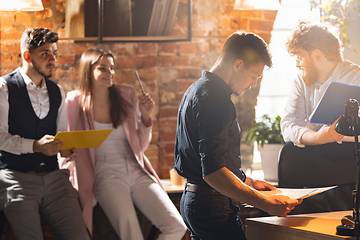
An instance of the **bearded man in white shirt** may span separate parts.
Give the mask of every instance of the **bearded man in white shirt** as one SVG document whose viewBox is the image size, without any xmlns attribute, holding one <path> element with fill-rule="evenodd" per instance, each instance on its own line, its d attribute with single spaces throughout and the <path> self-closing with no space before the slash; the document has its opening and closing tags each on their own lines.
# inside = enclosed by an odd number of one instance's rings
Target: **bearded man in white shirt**
<svg viewBox="0 0 360 240">
<path fill-rule="evenodd" d="M 279 187 L 316 187 L 338 185 L 337 188 L 307 199 L 290 214 L 301 213 L 346 210 L 352 209 L 353 205 L 352 192 L 355 188 L 356 176 L 356 161 L 353 151 L 353 143 L 346 141 L 354 141 L 350 137 L 346 137 L 337 133 L 334 128 L 335 122 L 330 126 L 310 123 L 310 116 L 332 81 L 360 85 L 360 66 L 343 59 L 342 52 L 342 45 L 338 37 L 327 26 L 319 24 L 305 24 L 293 31 L 286 44 L 287 50 L 290 54 L 297 57 L 296 65 L 302 72 L 294 79 L 285 109 L 285 116 L 281 122 L 281 128 L 284 139 L 287 143 L 282 149 L 280 156 L 279 169 Z"/>
<path fill-rule="evenodd" d="M 33 28 L 25 30 L 21 38 L 21 52 L 23 63 L 22 67 L 0 78 L 0 207 L 7 219 L 17 240 L 43 240 L 43 235 L 40 220 L 40 214 L 54 231 L 58 238 L 64 240 L 90 239 L 84 223 L 76 192 L 69 181 L 69 170 L 58 170 L 57 154 L 64 142 L 54 139 L 54 135 L 59 131 L 65 131 L 67 123 L 66 107 L 64 101 L 64 93 L 60 86 L 48 79 L 53 75 L 57 54 L 57 45 L 58 37 L 56 33 L 44 28 Z M 72 151 L 61 151 L 62 156 L 69 156 Z"/>
<path fill-rule="evenodd" d="M 329 126 L 310 123 L 309 118 L 315 108 L 326 90 L 329 84 L 333 81 L 360 85 L 360 66 L 343 59 L 342 54 L 342 47 L 340 41 L 337 36 L 330 31 L 328 27 L 318 24 L 310 25 L 302 25 L 292 33 L 286 45 L 288 52 L 292 55 L 296 55 L 297 59 L 296 66 L 303 71 L 295 79 L 292 86 L 285 109 L 285 116 L 281 122 L 281 128 L 285 142 L 292 142 L 296 145 L 317 145 L 329 143 L 337 141 L 345 137 L 335 132 L 334 126 Z"/>
</svg>

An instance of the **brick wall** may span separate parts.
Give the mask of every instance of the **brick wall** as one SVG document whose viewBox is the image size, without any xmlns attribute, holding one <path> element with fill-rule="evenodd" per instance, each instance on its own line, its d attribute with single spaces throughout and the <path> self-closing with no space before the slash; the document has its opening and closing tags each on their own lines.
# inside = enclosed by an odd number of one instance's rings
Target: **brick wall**
<svg viewBox="0 0 360 240">
<path fill-rule="evenodd" d="M 154 167 L 162 178 L 169 178 L 169 169 L 174 163 L 174 143 L 176 127 L 176 116 L 179 103 L 184 92 L 189 85 L 198 79 L 202 69 L 208 70 L 213 64 L 219 55 L 224 39 L 237 29 L 255 32 L 269 42 L 273 23 L 276 15 L 276 11 L 241 11 L 233 9 L 234 0 L 193 0 L 192 29 L 192 42 L 150 43 L 77 43 L 66 40 L 60 40 L 58 44 L 58 51 L 59 55 L 55 74 L 52 79 L 62 85 L 66 92 L 77 87 L 77 63 L 82 52 L 91 47 L 97 46 L 111 50 L 117 56 L 116 67 L 116 78 L 115 82 L 131 84 L 135 87 L 139 95 L 141 93 L 134 74 L 135 69 L 139 72 L 145 88 L 155 100 L 156 106 L 153 116 L 154 122 L 152 143 L 146 153 Z M 28 27 L 41 26 L 58 32 L 60 36 L 64 36 L 65 0 L 43 0 L 45 10 L 38 12 L 1 12 L 1 41 L 1 75 L 11 72 L 21 64 L 19 45 L 19 40 L 23 31 Z M 238 119 L 245 138 L 247 131 L 254 120 L 256 100 L 259 87 L 249 90 L 240 97 L 232 98 L 238 110 Z M 244 143 L 241 147 L 244 167 L 250 167 L 252 160 L 252 147 Z"/>
</svg>

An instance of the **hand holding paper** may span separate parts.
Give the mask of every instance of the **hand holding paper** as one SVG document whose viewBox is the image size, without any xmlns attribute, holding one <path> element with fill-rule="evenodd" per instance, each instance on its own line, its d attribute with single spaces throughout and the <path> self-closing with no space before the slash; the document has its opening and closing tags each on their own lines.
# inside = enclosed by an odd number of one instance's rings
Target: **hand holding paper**
<svg viewBox="0 0 360 240">
<path fill-rule="evenodd" d="M 311 196 L 315 195 L 334 188 L 338 186 L 331 186 L 331 187 L 311 188 L 300 189 L 280 188 L 275 189 L 277 190 L 267 191 L 260 191 L 265 195 L 269 196 L 276 195 L 282 195 L 287 196 L 293 199 L 304 199 Z"/>
<path fill-rule="evenodd" d="M 57 154 L 63 145 L 63 143 L 62 141 L 55 138 L 51 135 L 44 135 L 41 139 L 34 141 L 33 146 L 33 151 L 36 152 L 40 152 L 45 155 L 49 156 L 53 156 Z"/>
</svg>

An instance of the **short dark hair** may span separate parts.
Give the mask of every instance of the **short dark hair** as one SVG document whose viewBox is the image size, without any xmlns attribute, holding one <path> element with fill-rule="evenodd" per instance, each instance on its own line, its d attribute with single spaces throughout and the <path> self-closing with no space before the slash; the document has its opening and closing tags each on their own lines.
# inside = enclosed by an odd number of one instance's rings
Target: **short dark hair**
<svg viewBox="0 0 360 240">
<path fill-rule="evenodd" d="M 327 25 L 321 24 L 302 24 L 299 28 L 293 31 L 288 40 L 286 44 L 287 51 L 292 55 L 296 55 L 299 50 L 302 49 L 310 53 L 318 48 L 323 54 L 328 61 L 334 61 L 343 62 L 342 50 L 343 51 L 342 45 L 337 35 L 331 31 Z"/>
<path fill-rule="evenodd" d="M 253 33 L 241 31 L 238 31 L 231 34 L 224 43 L 220 57 L 223 61 L 230 62 L 234 61 L 237 59 L 242 59 L 244 63 L 244 66 L 247 66 L 255 64 L 261 61 L 267 66 L 270 67 L 272 66 L 271 54 L 265 41 L 259 36 Z"/>
<path fill-rule="evenodd" d="M 28 50 L 31 52 L 37 48 L 41 46 L 46 43 L 56 43 L 58 40 L 58 34 L 49 30 L 50 29 L 39 27 L 35 28 L 30 28 L 25 30 L 22 35 L 21 40 L 21 45 L 20 47 L 22 52 Z"/>
</svg>

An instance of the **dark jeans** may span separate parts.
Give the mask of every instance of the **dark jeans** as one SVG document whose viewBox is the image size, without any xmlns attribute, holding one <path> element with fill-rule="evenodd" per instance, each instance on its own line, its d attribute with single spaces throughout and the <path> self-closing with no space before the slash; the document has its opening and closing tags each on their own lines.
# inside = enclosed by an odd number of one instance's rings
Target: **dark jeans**
<svg viewBox="0 0 360 240">
<path fill-rule="evenodd" d="M 231 199 L 225 196 L 190 192 L 185 190 L 180 201 L 180 211 L 184 221 L 191 233 L 191 240 L 246 240 L 245 234 L 242 228 L 242 223 L 238 215 L 239 208 L 233 204 Z"/>
</svg>

